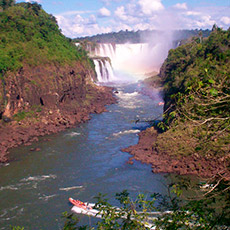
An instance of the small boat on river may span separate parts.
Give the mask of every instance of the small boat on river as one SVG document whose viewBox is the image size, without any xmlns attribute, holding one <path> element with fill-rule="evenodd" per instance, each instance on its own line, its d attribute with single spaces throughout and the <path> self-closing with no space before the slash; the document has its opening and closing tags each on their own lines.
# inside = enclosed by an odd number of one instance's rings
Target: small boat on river
<svg viewBox="0 0 230 230">
<path fill-rule="evenodd" d="M 93 216 L 98 218 L 102 218 L 102 214 L 105 214 L 105 212 L 100 212 L 99 210 L 95 209 L 94 210 L 95 204 L 93 203 L 86 203 L 78 200 L 72 199 L 74 198 L 69 198 L 69 201 L 74 205 L 71 210 L 73 212 L 77 214 L 82 214 L 90 216 Z M 156 229 L 155 228 L 153 225 L 147 222 L 143 222 L 141 221 L 145 226 L 152 230 Z M 122 216 L 120 217 L 122 218 L 126 218 L 126 215 Z M 119 212 L 119 208 L 115 208 L 118 210 Z M 135 219 L 133 218 L 131 217 L 131 219 Z"/>
<path fill-rule="evenodd" d="M 82 214 L 96 217 L 101 218 L 101 215 L 99 215 L 99 211 L 95 209 L 92 208 L 96 205 L 92 203 L 85 203 L 81 201 L 73 199 L 74 198 L 69 198 L 69 201 L 74 205 L 71 210 L 73 212 L 78 214 Z"/>
<path fill-rule="evenodd" d="M 159 106 L 163 106 L 164 104 L 164 102 L 159 102 L 158 104 Z"/>
</svg>

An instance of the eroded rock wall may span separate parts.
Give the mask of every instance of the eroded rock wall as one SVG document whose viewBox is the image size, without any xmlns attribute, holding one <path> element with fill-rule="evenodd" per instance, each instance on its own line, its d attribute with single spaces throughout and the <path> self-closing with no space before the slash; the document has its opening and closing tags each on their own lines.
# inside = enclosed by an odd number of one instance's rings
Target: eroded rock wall
<svg viewBox="0 0 230 230">
<path fill-rule="evenodd" d="M 33 68 L 26 66 L 16 73 L 8 73 L 7 76 L 4 76 L 5 84 L 1 84 L 1 91 L 3 96 L 3 88 L 5 89 L 5 103 L 1 96 L 1 109 L 2 119 L 0 119 L 0 162 L 4 162 L 8 160 L 7 152 L 9 148 L 15 147 L 22 144 L 30 144 L 32 141 L 37 140 L 37 136 L 41 136 L 52 133 L 57 132 L 81 122 L 88 120 L 90 113 L 99 113 L 105 111 L 105 105 L 110 104 L 115 102 L 111 89 L 97 86 L 90 79 L 94 77 L 94 70 L 79 63 L 71 66 L 41 66 Z"/>
</svg>

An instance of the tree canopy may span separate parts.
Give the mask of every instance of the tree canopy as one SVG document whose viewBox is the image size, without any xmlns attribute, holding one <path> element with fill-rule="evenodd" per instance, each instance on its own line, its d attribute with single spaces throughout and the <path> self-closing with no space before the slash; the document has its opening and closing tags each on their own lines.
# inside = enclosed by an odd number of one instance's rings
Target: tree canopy
<svg viewBox="0 0 230 230">
<path fill-rule="evenodd" d="M 226 31 L 219 28 L 215 28 L 207 39 L 202 39 L 197 37 L 193 38 L 190 42 L 175 49 L 169 51 L 169 54 L 161 69 L 161 75 L 164 81 L 165 107 L 164 119 L 160 126 L 164 130 L 168 129 L 167 133 L 176 134 L 180 129 L 181 135 L 187 133 L 188 137 L 188 145 L 187 149 L 190 149 L 190 153 L 201 155 L 208 157 L 215 156 L 226 156 L 230 150 L 230 66 L 230 30 Z M 175 152 L 182 152 L 186 155 L 185 145 L 182 149 L 176 148 Z"/>
<path fill-rule="evenodd" d="M 23 66 L 23 63 L 33 66 L 34 65 L 53 63 L 63 64 L 72 62 L 83 58 L 87 58 L 86 52 L 81 49 L 77 49 L 70 39 L 65 37 L 61 32 L 54 16 L 46 13 L 42 8 L 40 4 L 34 3 L 21 3 L 14 5 L 14 1 L 8 0 L 1 0 L 1 5 L 4 5 L 4 9 L 0 14 L 0 28 L 1 32 L 0 37 L 0 72 L 9 70 L 13 71 L 18 69 Z"/>
</svg>

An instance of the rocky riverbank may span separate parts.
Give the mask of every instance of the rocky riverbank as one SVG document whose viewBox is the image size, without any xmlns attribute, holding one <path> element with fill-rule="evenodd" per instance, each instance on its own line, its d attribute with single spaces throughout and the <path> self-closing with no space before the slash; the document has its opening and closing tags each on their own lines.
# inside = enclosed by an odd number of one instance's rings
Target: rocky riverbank
<svg viewBox="0 0 230 230">
<path fill-rule="evenodd" d="M 19 122 L 1 123 L 0 128 L 1 135 L 0 136 L 0 162 L 4 163 L 10 161 L 11 157 L 8 153 L 9 148 L 14 148 L 20 145 L 31 145 L 32 142 L 37 141 L 39 136 L 43 136 L 59 132 L 67 128 L 69 128 L 86 121 L 90 119 L 90 113 L 100 113 L 106 111 L 105 105 L 107 105 L 115 102 L 115 98 L 114 98 L 112 93 L 112 89 L 104 87 L 97 87 L 97 91 L 94 92 L 95 98 L 89 105 L 81 107 L 76 110 L 61 111 L 57 109 L 58 110 L 47 110 L 42 112 L 42 114 L 36 113 L 37 117 L 35 122 L 29 118 Z M 36 151 L 36 149 L 31 149 L 31 151 Z"/>
<path fill-rule="evenodd" d="M 127 152 L 133 155 L 127 163 L 133 164 L 133 159 L 152 165 L 152 171 L 155 173 L 173 173 L 183 175 L 195 175 L 206 178 L 220 175 L 230 181 L 230 172 L 228 168 L 230 160 L 230 154 L 215 157 L 211 155 L 202 156 L 193 151 L 196 141 L 189 132 L 189 124 L 187 123 L 188 132 L 184 132 L 184 126 L 181 131 L 178 127 L 177 131 L 160 133 L 153 127 L 147 129 L 139 134 L 139 144 L 123 149 L 124 152 Z M 153 75 L 153 76 L 145 80 L 146 87 L 140 92 L 154 99 L 151 94 L 156 91 L 162 92 L 163 84 L 162 80 L 159 75 Z M 177 151 L 182 147 L 182 151 Z"/>
<path fill-rule="evenodd" d="M 4 84 L 7 100 L 7 104 L 0 112 L 1 117 L 0 122 L 0 162 L 6 162 L 11 160 L 8 150 L 21 145 L 29 145 L 33 142 L 39 140 L 37 137 L 59 132 L 63 130 L 74 126 L 79 123 L 87 121 L 90 117 L 90 113 L 100 113 L 106 110 L 105 106 L 116 101 L 110 88 L 95 85 L 90 78 L 95 78 L 95 74 L 92 69 L 83 66 L 78 62 L 72 66 L 64 66 L 60 67 L 54 66 L 40 66 L 31 68 L 25 65 L 21 70 L 16 73 L 9 73 Z"/>
<path fill-rule="evenodd" d="M 196 154 L 188 156 L 174 155 L 170 155 L 164 152 L 160 152 L 155 146 L 155 142 L 160 134 L 152 127 L 144 131 L 139 134 L 139 141 L 137 145 L 131 146 L 122 150 L 125 152 L 127 152 L 133 155 L 130 159 L 128 163 L 133 164 L 133 159 L 152 165 L 152 171 L 155 173 L 174 173 L 182 175 L 195 175 L 206 178 L 214 176 L 219 174 L 226 178 L 230 179 L 230 175 L 228 170 L 226 170 L 226 161 L 229 161 L 230 155 L 226 158 L 227 157 L 215 158 L 208 158 L 202 157 Z"/>
</svg>

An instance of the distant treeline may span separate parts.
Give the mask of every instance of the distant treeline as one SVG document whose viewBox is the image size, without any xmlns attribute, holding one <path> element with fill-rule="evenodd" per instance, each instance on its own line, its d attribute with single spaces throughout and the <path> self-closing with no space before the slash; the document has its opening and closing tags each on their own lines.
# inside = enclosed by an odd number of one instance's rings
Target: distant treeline
<svg viewBox="0 0 230 230">
<path fill-rule="evenodd" d="M 139 43 L 143 42 L 147 38 L 162 35 L 162 33 L 166 33 L 168 32 L 157 30 L 145 30 L 141 31 L 139 30 L 135 32 L 136 31 L 129 31 L 127 30 L 125 31 L 122 30 L 118 32 L 113 32 L 104 34 L 100 34 L 93 36 L 89 36 L 78 38 L 72 39 L 76 42 L 79 41 L 86 40 L 97 43 L 114 43 L 118 44 L 131 43 Z M 207 29 L 205 30 L 200 30 L 196 29 L 194 30 L 177 30 L 173 31 L 173 37 L 175 41 L 180 40 L 188 39 L 190 37 L 199 36 L 201 33 L 203 37 L 207 37 L 209 36 L 211 31 Z"/>
</svg>

